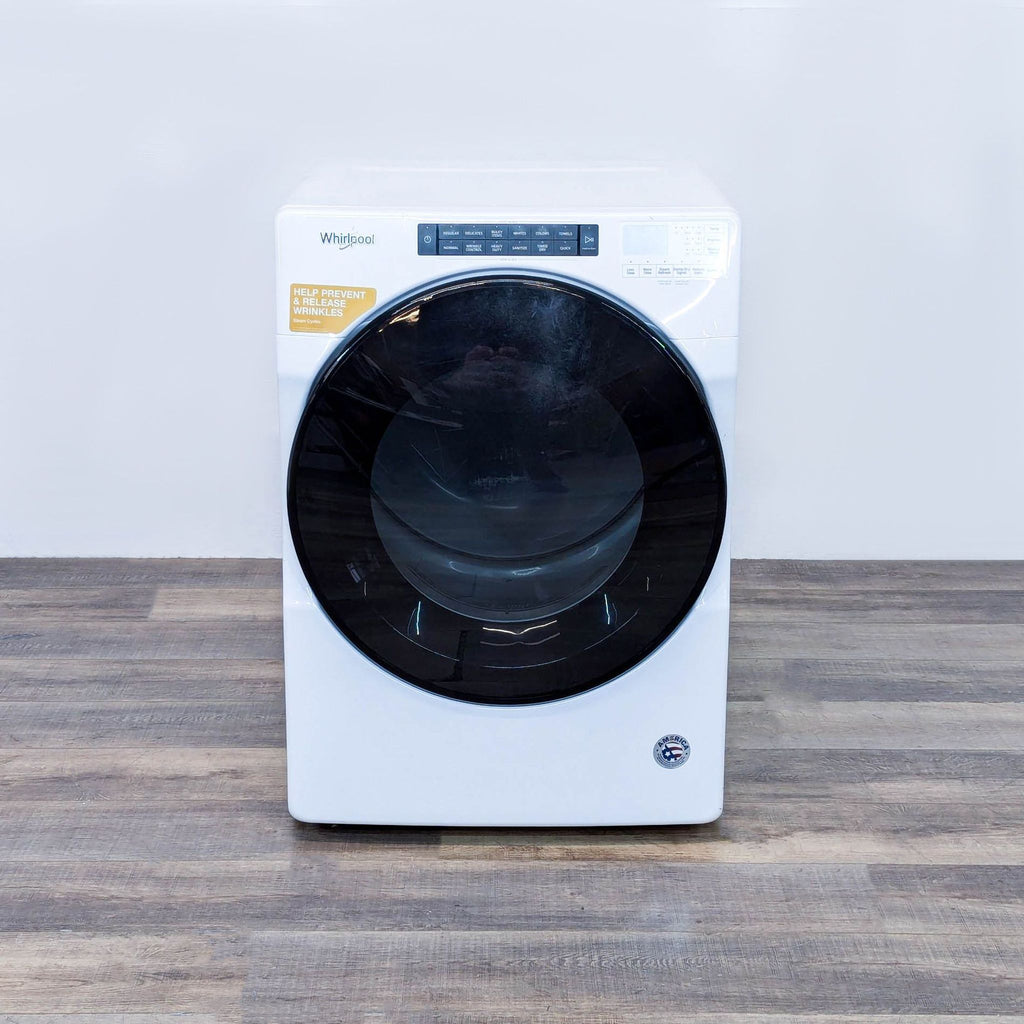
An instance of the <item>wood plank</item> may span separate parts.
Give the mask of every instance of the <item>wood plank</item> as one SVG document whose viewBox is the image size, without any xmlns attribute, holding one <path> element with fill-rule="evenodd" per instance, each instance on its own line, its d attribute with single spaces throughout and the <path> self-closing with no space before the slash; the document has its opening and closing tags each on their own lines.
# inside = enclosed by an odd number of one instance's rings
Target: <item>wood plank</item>
<svg viewBox="0 0 1024 1024">
<path fill-rule="evenodd" d="M 767 1012 L 747 1013 L 686 1011 L 682 1017 L 679 1007 L 666 1010 L 651 1007 L 641 1001 L 632 1014 L 615 1008 L 605 1010 L 601 1005 L 592 1005 L 580 1011 L 565 1008 L 561 1002 L 555 1001 L 551 1011 L 534 1008 L 521 1013 L 507 1008 L 489 1012 L 484 1019 L 479 1014 L 450 1010 L 440 1016 L 436 1014 L 407 1019 L 433 1024 L 633 1024 L 715 1024 L 1024 1024 L 1024 1015 L 982 1014 L 864 1014 L 856 1012 L 845 1014 L 820 1013 L 800 1014 Z M 375 1014 L 366 1019 L 376 1024 L 405 1019 L 400 1017 L 388 1018 Z M 257 1024 L 265 1017 L 245 1018 Z"/>
<path fill-rule="evenodd" d="M 280 559 L 224 558 L 0 558 L 0 588 L 99 587 L 120 587 L 139 584 L 154 585 L 242 587 L 280 587 L 281 565 Z"/>
<path fill-rule="evenodd" d="M 1024 780 L 915 780 L 904 782 L 873 782 L 853 783 L 810 778 L 794 782 L 776 781 L 726 781 L 726 808 L 735 800 L 752 803 L 756 800 L 769 801 L 780 798 L 808 799 L 813 798 L 844 803 L 855 801 L 894 805 L 912 803 L 954 804 L 981 803 L 988 805 L 992 815 L 999 815 L 1003 806 L 1013 807 L 1024 800 Z"/>
<path fill-rule="evenodd" d="M 113 747 L 180 746 L 186 742 L 202 747 L 281 747 L 284 743 L 284 704 L 279 696 L 243 701 L 179 701 L 31 702 L 5 701 L 0 718 L 0 748 L 35 747 Z"/>
<path fill-rule="evenodd" d="M 754 1012 L 945 1013 L 994 1013 L 1024 1011 L 1024 937 L 988 937 L 889 935 L 798 935 L 698 934 L 654 932 L 597 933 L 491 932 L 280 932 L 256 935 L 244 1002 L 247 1021 L 299 1022 L 354 1019 L 380 1013 L 384 1019 L 408 1020 L 429 1013 L 445 1021 L 454 1013 L 476 1014 L 488 1021 L 494 1013 L 557 1013 L 572 1021 L 593 1020 L 595 1011 L 643 1020 L 646 1007 Z"/>
<path fill-rule="evenodd" d="M 807 864 L 819 863 L 858 864 L 1019 865 L 1024 862 L 1024 831 L 1019 824 L 1000 826 L 991 825 L 936 828 L 928 835 L 916 828 L 911 836 L 895 826 L 872 828 L 859 824 L 814 828 L 776 821 L 756 830 L 732 820 L 719 831 L 702 833 L 697 825 L 684 843 L 679 835 L 653 833 L 627 836 L 552 834 L 525 834 L 512 837 L 470 837 L 447 831 L 441 837 L 446 856 L 453 859 L 662 861 L 671 860 L 692 863 Z"/>
<path fill-rule="evenodd" d="M 268 620 L 279 623 L 282 618 L 282 596 L 280 586 L 247 588 L 207 586 L 159 586 L 156 591 L 150 617 L 155 620 L 198 621 L 211 619 L 240 618 Z"/>
<path fill-rule="evenodd" d="M 297 852 L 323 850 L 330 857 L 363 857 L 379 855 L 397 860 L 416 858 L 423 849 L 440 846 L 438 829 L 349 827 L 344 829 L 296 823 L 287 813 L 283 790 L 277 799 L 266 801 L 209 800 L 201 805 L 192 799 L 184 785 L 176 802 L 168 800 L 148 807 L 127 796 L 123 802 L 91 800 L 5 802 L 0 828 L 0 861 L 178 861 L 283 859 Z"/>
<path fill-rule="evenodd" d="M 731 627 L 731 655 L 734 659 L 749 658 L 759 659 L 804 657 L 813 659 L 886 658 L 903 661 L 944 659 L 953 664 L 966 661 L 978 663 L 1015 661 L 1024 662 L 1024 625 L 1014 624 L 873 624 L 816 622 L 804 623 L 737 623 Z"/>
<path fill-rule="evenodd" d="M 1024 753 L 998 750 L 962 750 L 956 747 L 944 749 L 745 749 L 733 747 L 727 755 L 726 775 L 730 783 L 766 783 L 770 785 L 814 785 L 820 782 L 832 783 L 939 782 L 951 780 L 968 780 L 995 785 L 1024 778 Z"/>
<path fill-rule="evenodd" d="M 793 698 L 803 701 L 932 701 L 1003 702 L 1024 701 L 1024 669 L 1019 661 L 972 661 L 952 662 L 935 659 L 913 661 L 869 658 L 861 660 L 814 659 L 797 657 L 782 659 L 750 659 L 731 657 L 729 668 L 729 697 L 731 701 L 786 700 Z"/>
<path fill-rule="evenodd" d="M 798 919 L 802 934 L 905 934 L 1024 935 L 1024 867 L 868 867 L 860 865 L 790 865 L 564 862 L 389 861 L 386 857 L 351 860 L 299 856 L 280 861 L 14 863 L 6 867 L 0 890 L 0 929 L 7 931 L 54 931 L 73 919 L 77 930 L 129 933 L 185 928 L 399 930 L 639 931 L 789 933 Z"/>
<path fill-rule="evenodd" d="M 158 589 L 150 585 L 127 585 L 119 587 L 102 586 L 56 587 L 47 588 L 33 587 L 0 590 L 0 613 L 5 621 L 10 613 L 30 613 L 44 620 L 58 618 L 89 619 L 106 619 L 145 618 L 152 606 Z M 4 574 L 0 568 L 0 580 Z"/>
<path fill-rule="evenodd" d="M 972 900 L 990 901 L 1004 910 L 1009 908 L 1013 914 L 1024 904 L 1024 878 L 1019 867 L 1000 865 L 990 866 L 878 865 L 867 868 L 871 886 L 880 892 L 897 897 L 919 895 L 937 899 L 950 898 L 965 905 Z M 986 928 L 985 911 L 968 926 Z M 1024 928 L 1014 932 L 1024 934 Z"/>
<path fill-rule="evenodd" d="M 981 783 L 973 780 L 950 780 L 930 782 L 919 780 L 907 782 L 885 782 L 867 783 L 863 788 L 865 798 L 885 803 L 905 804 L 911 802 L 972 803 L 992 805 L 992 814 L 999 814 L 999 806 L 1005 804 L 1012 806 L 1024 804 L 1024 777 L 1015 779 Z M 854 798 L 840 787 L 831 795 L 840 800 Z M 745 790 L 743 796 L 752 796 L 751 790 Z"/>
<path fill-rule="evenodd" d="M 748 1014 L 687 1012 L 685 1024 L 1023 1024 L 1024 1016 L 1012 1015 L 908 1014 L 884 1015 L 868 1014 Z M 33 1014 L 5 1014 L 0 1017 L 0 1024 L 222 1024 L 226 1017 L 216 1018 L 199 1014 Z M 559 1024 L 567 1018 L 542 1012 L 525 1016 L 503 1012 L 487 1016 L 486 1024 Z M 646 1010 L 637 1019 L 649 1024 L 679 1024 L 679 1010 L 666 1011 Z M 588 1024 L 622 1024 L 624 1017 L 606 1015 L 602 1010 L 594 1010 L 594 1016 L 587 1018 Z M 479 1017 L 454 1014 L 443 1017 L 443 1024 L 484 1024 Z M 379 1019 L 370 1018 L 371 1024 L 388 1024 Z M 427 1018 L 434 1024 L 440 1024 L 436 1018 Z"/>
<path fill-rule="evenodd" d="M 739 702 L 729 706 L 728 731 L 731 748 L 767 748 L 898 749 L 1024 750 L 1024 703 L 972 703 L 942 702 L 916 703 L 855 701 L 849 702 L 834 701 L 820 704 L 808 703 L 802 707 L 779 704 Z"/>
<path fill-rule="evenodd" d="M 182 747 L 138 748 L 66 747 L 0 750 L 0 793 L 5 803 L 32 801 L 131 802 L 148 807 L 166 801 L 181 804 L 183 790 L 197 807 L 213 801 L 238 803 L 255 800 L 270 804 L 283 801 L 285 790 L 285 759 L 283 749 L 277 744 L 259 748 L 229 747 Z"/>
<path fill-rule="evenodd" d="M 87 800 L 6 802 L 0 834 L 0 859 L 8 861 L 278 859 L 299 851 L 338 858 L 383 856 L 394 861 L 420 858 L 426 850 L 439 859 L 669 861 L 685 863 L 988 864 L 1024 864 L 1024 808 L 1013 804 L 988 805 L 918 802 L 891 804 L 869 799 L 839 804 L 813 797 L 730 799 L 726 815 L 713 825 L 590 829 L 427 829 L 302 825 L 289 818 L 282 799 L 266 801 L 209 800 L 198 806 L 183 786 L 179 800 L 141 806 L 128 795 L 124 801 Z"/>
<path fill-rule="evenodd" d="M 732 596 L 732 621 L 739 623 L 871 623 L 884 624 L 907 623 L 925 624 L 1006 623 L 1019 624 L 1024 622 L 1024 590 L 890 590 L 842 588 L 829 591 L 825 600 L 821 590 L 806 590 L 741 587 L 734 590 Z"/>
<path fill-rule="evenodd" d="M 91 1012 L 86 1014 L 72 1013 L 4 1013 L 0 1018 L 0 1024 L 222 1024 L 226 1017 L 218 1017 L 203 1013 L 118 1013 L 112 1014 Z M 977 1024 L 987 1024 L 983 1020 Z"/>
<path fill-rule="evenodd" d="M 246 943 L 231 932 L 222 936 L 195 933 L 135 935 L 127 936 L 65 932 L 57 934 L 13 933 L 3 934 L 0 961 L 0 1005 L 8 1013 L 91 1013 L 134 1012 L 236 1015 L 248 965 Z"/>
<path fill-rule="evenodd" d="M 269 625 L 265 620 L 240 618 L 206 619 L 201 622 L 151 621 L 53 621 L 30 613 L 6 614 L 0 639 L 0 657 L 78 658 L 127 660 L 140 659 L 281 659 L 283 655 L 282 635 L 279 624 Z"/>
<path fill-rule="evenodd" d="M 137 659 L 133 660 L 27 657 L 23 658 L 0 658 L 0 701 L 74 701 L 175 700 L 182 701 L 215 700 L 246 701 L 277 696 L 283 691 L 283 665 L 279 659 L 197 659 L 193 657 L 174 659 Z"/>
<path fill-rule="evenodd" d="M 684 1017 L 678 1008 L 663 1010 L 640 1004 L 634 1013 L 624 1013 L 619 1009 L 604 1010 L 601 1006 L 591 1006 L 577 1013 L 556 1003 L 552 1012 L 535 1008 L 521 1014 L 505 1008 L 488 1013 L 485 1020 L 475 1013 L 448 1011 L 441 1018 L 436 1015 L 416 1019 L 416 1024 L 427 1021 L 431 1024 L 626 1024 L 631 1021 L 640 1024 L 734 1024 L 1024 1024 L 1024 1015 L 1010 1014 L 910 1014 L 899 1012 L 894 1014 L 828 1013 L 799 1014 L 766 1012 L 748 1013 L 686 1011 Z M 374 1015 L 367 1019 L 376 1022 L 388 1019 Z M 33 1018 L 24 1024 L 37 1024 Z M 262 1018 L 252 1018 L 258 1023 Z M 91 1020 L 81 1024 L 92 1024 Z"/>
<path fill-rule="evenodd" d="M 732 563 L 732 583 L 738 589 L 759 587 L 775 590 L 822 591 L 831 594 L 844 588 L 867 589 L 878 591 L 896 590 L 928 592 L 946 590 L 1024 590 L 1024 561 L 960 560 L 955 561 L 931 560 L 834 560 L 734 559 Z"/>
</svg>

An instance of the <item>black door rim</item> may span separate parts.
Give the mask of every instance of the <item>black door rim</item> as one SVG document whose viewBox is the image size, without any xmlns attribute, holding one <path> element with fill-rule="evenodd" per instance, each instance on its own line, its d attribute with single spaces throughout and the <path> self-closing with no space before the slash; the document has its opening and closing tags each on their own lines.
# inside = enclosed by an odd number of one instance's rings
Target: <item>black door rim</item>
<svg viewBox="0 0 1024 1024">
<path fill-rule="evenodd" d="M 320 608 L 342 636 L 374 664 L 403 681 L 435 695 L 483 706 L 531 706 L 573 698 L 622 676 L 654 654 L 686 619 L 701 596 L 718 559 L 725 527 L 727 488 L 724 453 L 704 387 L 695 371 L 664 331 L 621 299 L 589 283 L 541 270 L 488 268 L 435 279 L 399 295 L 355 323 L 325 359 L 310 388 L 293 437 L 287 475 L 287 509 L 290 533 L 300 568 Z M 599 303 L 603 313 L 618 319 L 656 351 L 660 370 L 671 364 L 677 372 L 676 383 L 685 382 L 694 408 L 688 411 L 702 422 L 708 449 L 700 459 L 707 468 L 701 481 L 715 492 L 702 527 L 703 545 L 699 569 L 673 587 L 677 607 L 658 628 L 652 628 L 639 649 L 603 669 L 589 670 L 583 677 L 560 680 L 555 686 L 520 687 L 511 692 L 471 692 L 458 674 L 445 678 L 410 670 L 383 651 L 340 610 L 347 601 L 330 592 L 338 581 L 323 579 L 317 565 L 318 552 L 311 550 L 302 523 L 301 478 L 309 472 L 303 464 L 311 421 L 337 375 L 387 330 L 427 304 L 470 289 L 504 285 L 543 289 L 566 294 L 585 303 Z M 535 664 L 517 675 L 550 673 L 546 664 Z M 431 600 L 409 583 L 410 597 L 416 595 L 421 606 Z M 508 620 L 476 619 L 474 625 L 486 628 Z M 647 483 L 648 494 L 662 487 L 663 481 L 654 478 Z M 570 618 L 590 597 L 561 613 Z M 661 510 L 662 530 L 675 517 Z M 382 434 L 367 445 L 375 454 Z M 387 621 L 393 633 L 401 634 L 392 621 Z M 441 618 L 454 614 L 440 607 Z M 632 568 L 619 583 L 625 587 Z M 678 522 L 667 528 L 680 532 Z M 665 558 L 655 557 L 660 568 Z M 404 640 L 416 646 L 410 635 Z"/>
</svg>

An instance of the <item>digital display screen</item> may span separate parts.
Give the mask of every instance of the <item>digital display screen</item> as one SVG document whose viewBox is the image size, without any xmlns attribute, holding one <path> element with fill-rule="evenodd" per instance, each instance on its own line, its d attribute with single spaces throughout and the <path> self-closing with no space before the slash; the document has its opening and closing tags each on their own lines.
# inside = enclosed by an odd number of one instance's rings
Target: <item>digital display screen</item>
<svg viewBox="0 0 1024 1024">
<path fill-rule="evenodd" d="M 664 257 L 668 255 L 668 224 L 642 224 L 640 225 L 625 225 L 623 229 L 623 247 L 625 256 Z"/>
</svg>

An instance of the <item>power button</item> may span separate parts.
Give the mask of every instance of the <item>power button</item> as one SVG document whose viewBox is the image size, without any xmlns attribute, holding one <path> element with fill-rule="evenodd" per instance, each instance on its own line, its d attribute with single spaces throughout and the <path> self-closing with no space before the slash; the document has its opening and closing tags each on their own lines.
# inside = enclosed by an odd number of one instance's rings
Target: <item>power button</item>
<svg viewBox="0 0 1024 1024">
<path fill-rule="evenodd" d="M 418 224 L 418 255 L 433 255 L 437 254 L 437 224 Z"/>
</svg>

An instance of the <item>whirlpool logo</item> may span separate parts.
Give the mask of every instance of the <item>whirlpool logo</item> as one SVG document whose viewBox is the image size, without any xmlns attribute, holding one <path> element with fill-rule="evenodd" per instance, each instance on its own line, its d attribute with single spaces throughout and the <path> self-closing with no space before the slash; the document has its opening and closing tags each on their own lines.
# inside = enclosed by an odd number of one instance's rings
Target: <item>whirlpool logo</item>
<svg viewBox="0 0 1024 1024">
<path fill-rule="evenodd" d="M 341 233 L 330 231 L 324 231 L 320 233 L 321 244 L 326 245 L 334 245 L 340 250 L 345 250 L 357 246 L 368 246 L 376 244 L 374 234 Z"/>
</svg>

